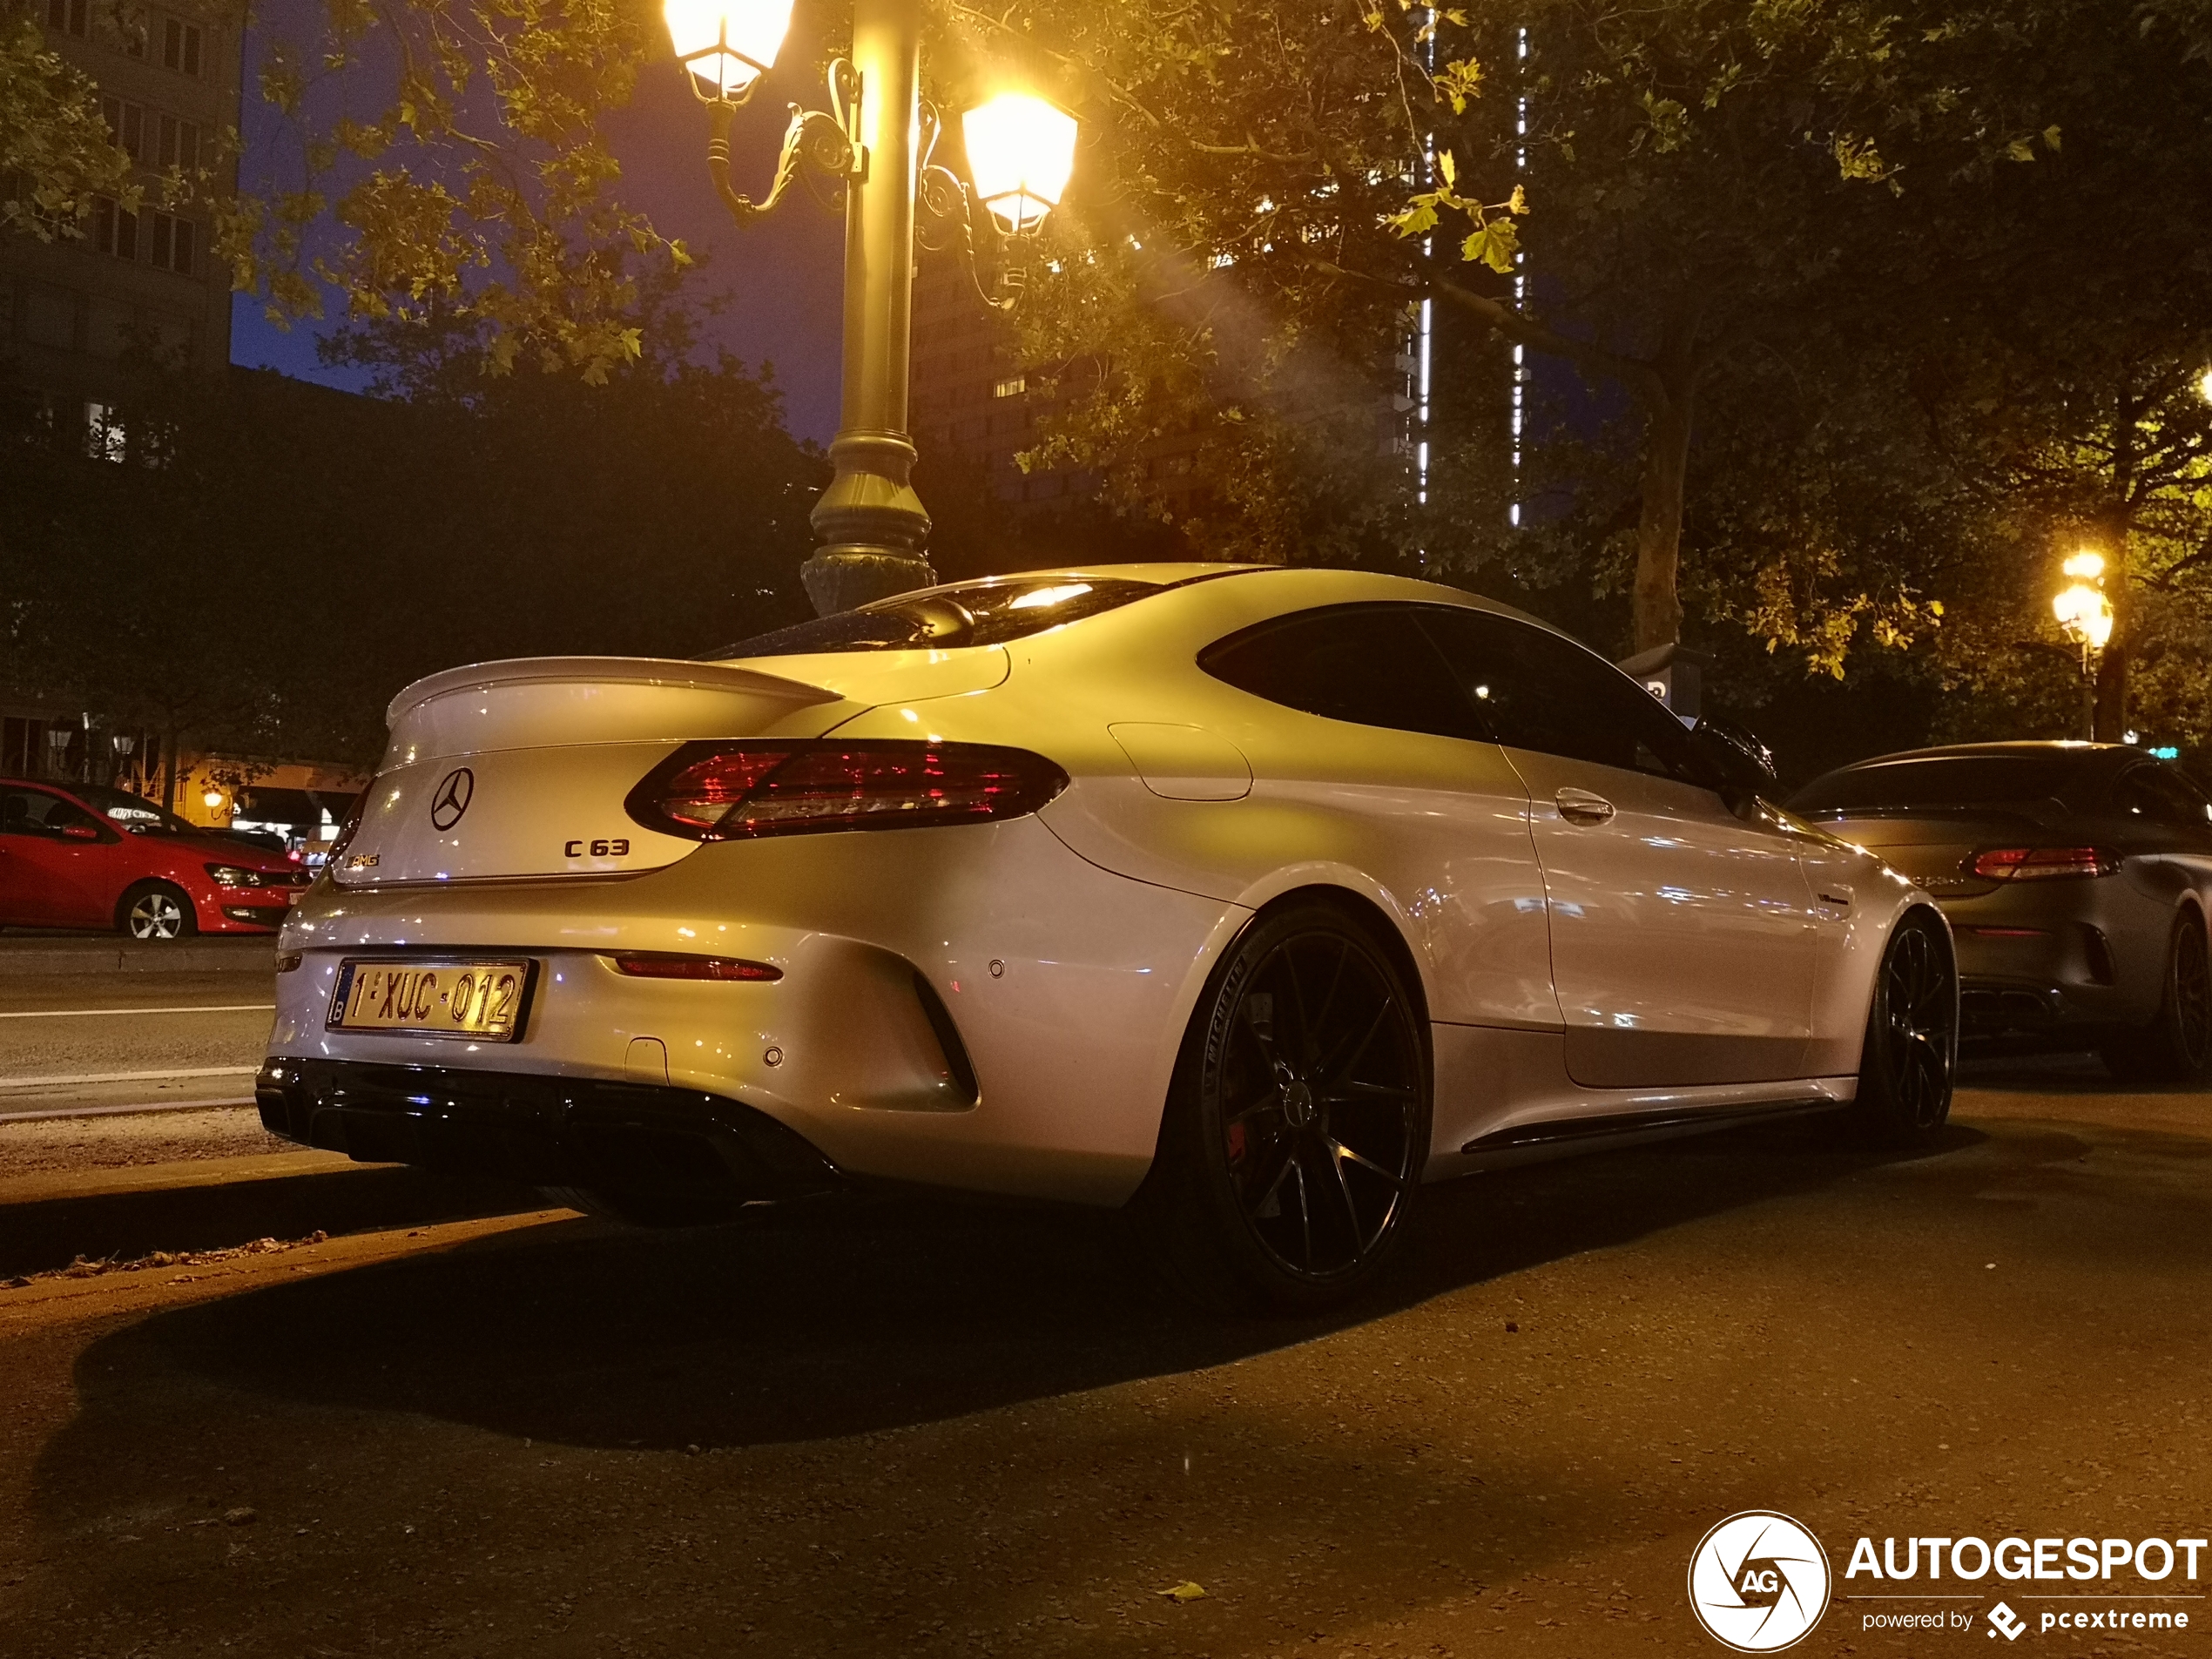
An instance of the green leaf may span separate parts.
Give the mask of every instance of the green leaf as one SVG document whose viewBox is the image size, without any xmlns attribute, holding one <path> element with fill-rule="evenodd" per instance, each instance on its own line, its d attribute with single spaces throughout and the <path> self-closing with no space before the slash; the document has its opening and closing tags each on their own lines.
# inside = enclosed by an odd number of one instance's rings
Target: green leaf
<svg viewBox="0 0 2212 1659">
<path fill-rule="evenodd" d="M 1480 262 L 1497 273 L 1510 274 L 1514 268 L 1519 246 L 1517 230 L 1509 218 L 1487 221 L 1466 238 L 1462 245 L 1462 258 L 1469 262 Z"/>
<path fill-rule="evenodd" d="M 1416 199 L 1414 205 L 1401 212 L 1389 216 L 1386 222 L 1394 233 L 1402 238 L 1418 237 L 1434 227 L 1439 219 L 1433 198 Z"/>
</svg>

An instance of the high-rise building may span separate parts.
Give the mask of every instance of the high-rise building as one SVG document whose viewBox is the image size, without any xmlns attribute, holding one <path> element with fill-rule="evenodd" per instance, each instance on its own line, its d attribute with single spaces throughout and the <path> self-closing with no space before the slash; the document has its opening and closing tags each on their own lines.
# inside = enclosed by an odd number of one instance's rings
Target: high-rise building
<svg viewBox="0 0 2212 1659">
<path fill-rule="evenodd" d="M 239 125 L 242 63 L 239 14 L 175 0 L 174 5 L 138 5 L 129 0 L 37 0 L 49 47 L 97 82 L 113 139 L 134 159 L 146 196 L 135 212 L 111 200 L 99 200 L 84 237 L 44 243 L 24 234 L 0 236 L 0 354 L 12 360 L 19 384 L 43 401 L 56 423 L 80 427 L 91 454 L 124 459 L 128 433 L 117 410 L 131 399 L 129 353 L 139 342 L 166 358 L 212 373 L 222 373 L 230 359 L 231 273 L 214 258 L 205 212 L 164 210 L 153 184 L 173 166 L 190 172 L 213 165 L 219 190 L 235 186 L 235 159 L 219 157 L 219 136 Z"/>
</svg>

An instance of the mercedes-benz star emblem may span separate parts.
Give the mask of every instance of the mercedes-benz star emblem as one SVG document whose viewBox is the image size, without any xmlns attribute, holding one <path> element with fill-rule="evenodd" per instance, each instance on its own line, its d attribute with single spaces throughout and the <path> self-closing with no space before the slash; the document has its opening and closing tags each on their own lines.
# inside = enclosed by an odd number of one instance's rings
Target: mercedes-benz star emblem
<svg viewBox="0 0 2212 1659">
<path fill-rule="evenodd" d="M 451 829 L 466 813 L 473 794 L 474 783 L 473 772 L 463 766 L 449 772 L 442 781 L 433 799 L 430 811 L 434 827 L 442 832 Z"/>
</svg>

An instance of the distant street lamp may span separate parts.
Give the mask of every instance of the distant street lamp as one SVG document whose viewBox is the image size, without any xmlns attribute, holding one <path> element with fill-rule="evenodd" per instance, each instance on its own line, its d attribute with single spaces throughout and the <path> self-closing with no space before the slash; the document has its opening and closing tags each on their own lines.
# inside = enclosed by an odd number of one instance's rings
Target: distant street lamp
<svg viewBox="0 0 2212 1659">
<path fill-rule="evenodd" d="M 758 203 L 735 192 L 729 180 L 732 119 L 772 65 L 789 24 L 792 0 L 664 0 L 664 15 L 677 57 L 710 113 L 708 168 L 720 198 L 740 225 L 776 206 L 805 165 L 845 191 L 846 225 L 840 426 L 830 448 L 834 475 L 810 516 L 822 545 L 801 571 L 809 597 L 823 615 L 935 582 L 924 550 L 931 520 L 909 482 L 915 453 L 908 428 L 912 287 L 918 206 L 935 222 L 931 230 L 954 248 L 986 302 L 1003 310 L 1019 295 L 1023 271 L 1015 253 L 1060 199 L 1072 170 L 1077 122 L 1068 112 L 1028 94 L 1004 91 L 965 115 L 962 129 L 974 187 L 932 160 L 939 119 L 919 97 L 921 0 L 855 0 L 853 58 L 831 64 L 828 111 L 791 106 L 792 117 L 770 192 Z M 975 273 L 979 244 L 995 271 L 989 287 Z"/>
<path fill-rule="evenodd" d="M 2112 637 L 2114 618 L 2114 606 L 2101 585 L 2106 563 L 2101 554 L 2086 549 L 2066 558 L 2061 570 L 2072 581 L 2054 597 L 2052 609 L 2063 632 L 2079 647 L 2086 736 L 2094 741 L 2097 660 Z"/>
</svg>

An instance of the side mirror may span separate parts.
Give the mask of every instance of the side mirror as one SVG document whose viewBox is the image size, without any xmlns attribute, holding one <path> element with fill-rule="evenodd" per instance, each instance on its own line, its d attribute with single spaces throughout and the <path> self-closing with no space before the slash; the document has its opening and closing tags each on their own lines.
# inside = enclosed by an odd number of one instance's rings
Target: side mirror
<svg viewBox="0 0 2212 1659">
<path fill-rule="evenodd" d="M 1707 754 L 1714 760 L 1730 789 L 1770 796 L 1778 791 L 1778 774 L 1771 750 L 1751 732 L 1725 717 L 1709 715 L 1701 718 L 1692 733 Z"/>
<path fill-rule="evenodd" d="M 78 840 L 98 840 L 99 831 L 92 826 L 81 824 L 70 824 L 62 826 L 61 833 L 64 837 Z"/>
</svg>

